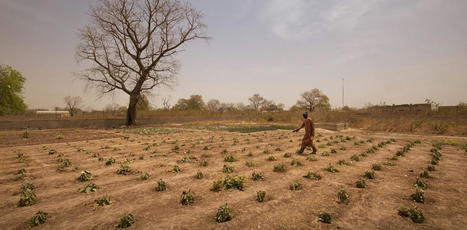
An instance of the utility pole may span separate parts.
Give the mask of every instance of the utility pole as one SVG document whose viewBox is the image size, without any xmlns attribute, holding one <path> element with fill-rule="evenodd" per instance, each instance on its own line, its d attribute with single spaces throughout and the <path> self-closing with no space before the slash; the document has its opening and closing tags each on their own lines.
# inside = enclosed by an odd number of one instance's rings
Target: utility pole
<svg viewBox="0 0 467 230">
<path fill-rule="evenodd" d="M 342 78 L 342 107 L 343 109 L 345 105 L 344 98 L 344 78 Z"/>
</svg>

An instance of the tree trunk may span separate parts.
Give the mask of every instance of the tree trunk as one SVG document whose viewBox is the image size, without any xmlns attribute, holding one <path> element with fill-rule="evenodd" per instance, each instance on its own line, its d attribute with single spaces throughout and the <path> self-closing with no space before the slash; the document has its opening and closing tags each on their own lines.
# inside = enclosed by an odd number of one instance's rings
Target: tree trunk
<svg viewBox="0 0 467 230">
<path fill-rule="evenodd" d="M 133 94 L 131 95 L 130 96 L 130 100 L 127 112 L 126 123 L 127 126 L 131 126 L 136 124 L 136 106 L 138 102 L 139 98 L 139 95 L 137 94 Z"/>
</svg>

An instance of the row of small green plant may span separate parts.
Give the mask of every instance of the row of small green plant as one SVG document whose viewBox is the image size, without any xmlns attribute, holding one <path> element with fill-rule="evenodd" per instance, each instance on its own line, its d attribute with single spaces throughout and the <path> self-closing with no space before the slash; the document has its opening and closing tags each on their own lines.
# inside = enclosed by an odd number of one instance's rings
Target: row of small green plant
<svg viewBox="0 0 467 230">
<path fill-rule="evenodd" d="M 424 195 L 425 191 L 428 187 L 426 182 L 421 178 L 430 178 L 429 171 L 435 171 L 435 167 L 439 162 L 440 158 L 442 154 L 438 151 L 442 149 L 441 144 L 434 144 L 432 149 L 430 151 L 432 158 L 430 162 L 428 167 L 417 177 L 413 185 L 416 191 L 408 197 L 412 200 L 418 203 L 425 203 L 425 197 Z M 408 209 L 403 207 L 398 210 L 398 213 L 400 216 L 409 218 L 416 223 L 420 223 L 424 222 L 425 218 L 423 214 L 422 210 L 416 207 Z"/>
</svg>

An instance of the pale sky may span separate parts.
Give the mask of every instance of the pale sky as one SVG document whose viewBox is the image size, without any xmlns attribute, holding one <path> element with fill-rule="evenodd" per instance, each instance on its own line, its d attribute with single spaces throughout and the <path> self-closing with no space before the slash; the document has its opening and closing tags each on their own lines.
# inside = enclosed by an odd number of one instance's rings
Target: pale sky
<svg viewBox="0 0 467 230">
<path fill-rule="evenodd" d="M 225 102 L 239 102 L 248 103 L 248 98 L 255 93 L 291 107 L 303 92 L 317 87 L 329 96 L 332 107 L 341 107 L 342 78 L 345 78 L 345 104 L 354 107 L 361 107 L 368 103 L 374 104 L 384 102 L 388 104 L 421 103 L 428 97 L 444 105 L 454 105 L 467 100 L 467 1 L 463 0 L 272 0 L 191 0 L 192 5 L 205 14 L 204 22 L 208 27 L 207 32 L 212 38 L 209 42 L 201 41 L 190 43 L 178 57 L 182 66 L 174 89 L 156 89 L 150 103 L 158 107 L 162 97 L 170 97 L 173 105 L 180 97 L 186 98 L 193 94 L 201 94 L 206 102 L 212 98 Z M 86 104 L 85 108 L 99 109 L 110 103 L 128 104 L 128 97 L 124 94 L 109 95 L 99 98 L 97 92 L 85 89 L 86 82 L 79 80 L 73 73 L 84 69 L 75 62 L 75 49 L 78 43 L 77 29 L 88 23 L 89 4 L 95 4 L 94 0 L 0 0 L 0 64 L 7 64 L 20 71 L 27 80 L 24 97 L 29 108 L 51 108 L 64 105 L 63 98 L 67 96 L 81 96 Z"/>
</svg>

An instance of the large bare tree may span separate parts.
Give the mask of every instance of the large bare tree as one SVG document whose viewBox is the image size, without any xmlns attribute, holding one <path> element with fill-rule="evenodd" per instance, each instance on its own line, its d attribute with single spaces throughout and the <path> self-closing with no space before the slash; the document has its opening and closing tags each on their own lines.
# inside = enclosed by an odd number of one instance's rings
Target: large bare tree
<svg viewBox="0 0 467 230">
<path fill-rule="evenodd" d="M 91 19 L 90 24 L 79 30 L 80 38 L 80 43 L 77 49 L 77 57 L 79 62 L 85 62 L 88 68 L 82 73 L 82 77 L 92 86 L 97 87 L 103 94 L 119 90 L 129 95 L 129 103 L 126 120 L 126 125 L 134 125 L 136 117 L 136 106 L 142 95 L 149 92 L 153 89 L 162 86 L 170 86 L 174 83 L 178 68 L 178 64 L 175 58 L 176 54 L 182 51 L 186 43 L 198 39 L 207 39 L 205 31 L 206 27 L 201 21 L 203 15 L 188 3 L 176 0 L 99 0 L 97 5 L 91 7 L 90 14 Z"/>
</svg>

